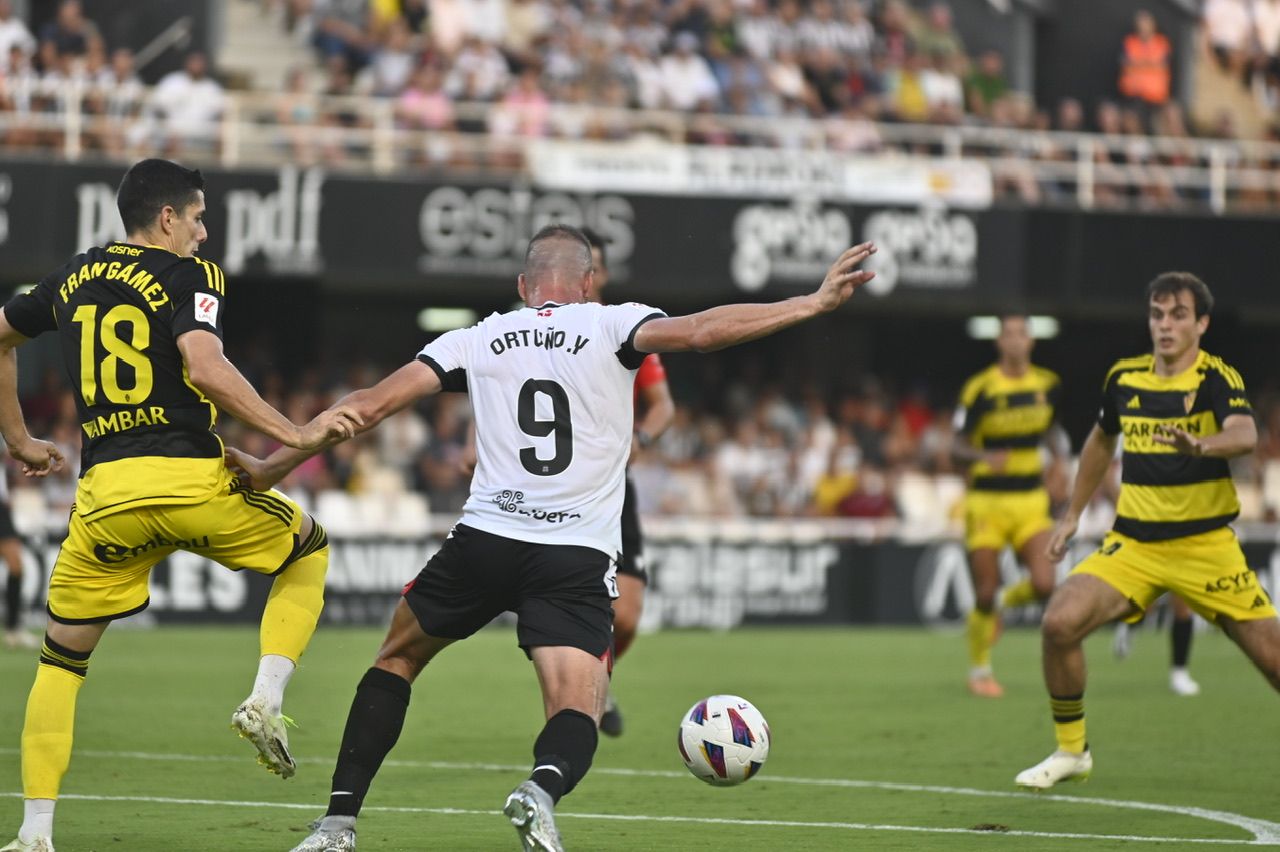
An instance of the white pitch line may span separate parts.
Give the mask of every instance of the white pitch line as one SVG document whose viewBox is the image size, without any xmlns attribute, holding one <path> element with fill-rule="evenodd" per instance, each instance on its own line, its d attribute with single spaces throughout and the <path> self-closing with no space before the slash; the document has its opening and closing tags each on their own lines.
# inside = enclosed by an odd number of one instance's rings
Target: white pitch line
<svg viewBox="0 0 1280 852">
<path fill-rule="evenodd" d="M 723 825 L 738 827 L 819 828 L 858 831 L 903 832 L 907 833 L 1025 837 L 1042 839 L 1114 841 L 1242 846 L 1263 846 L 1274 845 L 1262 841 L 1207 838 L 1155 837 L 1151 836 L 1045 832 L 1019 830 L 989 831 L 962 828 L 860 823 L 739 819 L 651 815 L 557 812 L 556 817 L 588 820 Z M 62 800 L 145 803 L 175 805 L 214 806 L 319 811 L 319 804 L 137 796 L 123 796 L 80 794 L 64 794 Z M 367 806 L 361 812 L 374 812 L 439 815 L 498 816 L 502 811 L 450 808 Z M 23 795 L 18 792 L 2 792 L 0 797 L 18 798 Z"/>
<path fill-rule="evenodd" d="M 760 777 L 770 783 L 862 789 L 872 789 L 992 798 L 1029 799 L 1174 814 L 1199 818 L 1239 828 L 1254 835 L 1253 841 L 1237 841 L 1261 845 L 1280 845 L 1280 824 L 1229 812 L 1190 806 L 1180 806 L 1136 801 L 1062 795 L 1058 794 L 984 790 L 971 788 L 848 779 L 814 778 L 769 775 Z M 224 755 L 167 754 L 126 751 L 85 750 L 76 752 L 76 757 L 191 762 L 243 762 L 242 758 Z M 527 765 L 516 765 L 387 759 L 382 765 L 395 767 L 474 771 L 527 772 Z M 683 778 L 686 772 L 598 767 L 592 770 L 593 774 L 628 777 Z M 302 758 L 299 763 L 331 763 L 327 758 Z M 18 754 L 18 749 L 0 748 L 0 754 Z M 598 818 L 622 819 L 627 817 L 603 815 Z"/>
</svg>

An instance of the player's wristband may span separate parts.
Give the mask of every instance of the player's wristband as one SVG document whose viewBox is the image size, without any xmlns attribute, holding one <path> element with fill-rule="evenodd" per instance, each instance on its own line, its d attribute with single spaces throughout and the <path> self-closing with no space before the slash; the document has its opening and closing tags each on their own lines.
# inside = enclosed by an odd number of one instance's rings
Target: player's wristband
<svg viewBox="0 0 1280 852">
<path fill-rule="evenodd" d="M 646 449 L 652 444 L 654 439 L 650 434 L 643 430 L 637 430 L 635 433 L 637 443 L 641 449 Z"/>
</svg>

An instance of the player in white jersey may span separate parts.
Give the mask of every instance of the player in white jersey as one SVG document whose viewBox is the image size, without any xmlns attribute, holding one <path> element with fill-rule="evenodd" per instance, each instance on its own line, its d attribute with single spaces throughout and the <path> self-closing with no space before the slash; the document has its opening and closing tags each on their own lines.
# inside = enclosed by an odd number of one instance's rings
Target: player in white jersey
<svg viewBox="0 0 1280 852">
<path fill-rule="evenodd" d="M 471 395 L 477 431 L 477 466 L 462 516 L 443 546 L 405 590 L 375 663 L 359 683 L 344 730 L 327 814 L 294 852 L 341 852 L 355 848 L 355 822 L 372 779 L 401 732 L 413 681 L 443 648 L 475 632 L 504 610 L 517 612 L 517 640 L 534 665 L 543 694 L 546 723 L 534 745 L 534 772 L 509 795 L 504 808 L 527 850 L 562 850 L 553 815 L 555 803 L 584 777 L 593 759 L 608 683 L 612 614 L 625 470 L 632 439 L 632 384 L 645 353 L 718 349 L 766 336 L 836 308 L 873 274 L 855 268 L 875 250 L 871 243 L 851 248 L 834 263 L 817 292 L 773 304 L 727 305 L 678 319 L 637 303 L 607 306 L 584 302 L 593 273 L 590 246 L 579 229 L 553 224 L 531 239 L 517 289 L 528 306 L 440 336 L 409 363 L 374 387 L 354 392 L 341 402 L 369 428 L 418 399 L 442 391 L 466 391 Z M 232 459 L 255 488 L 270 487 L 309 454 L 281 449 L 265 462 L 231 451 Z"/>
</svg>

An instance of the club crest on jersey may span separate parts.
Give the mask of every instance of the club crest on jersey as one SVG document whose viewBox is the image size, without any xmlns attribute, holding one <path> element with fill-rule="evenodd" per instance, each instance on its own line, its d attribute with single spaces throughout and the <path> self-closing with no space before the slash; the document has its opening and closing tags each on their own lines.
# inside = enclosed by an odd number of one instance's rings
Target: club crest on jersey
<svg viewBox="0 0 1280 852">
<path fill-rule="evenodd" d="M 1185 412 L 1189 414 L 1194 406 L 1197 394 L 1197 390 L 1192 390 L 1185 395 L 1183 400 Z"/>
<path fill-rule="evenodd" d="M 195 321 L 207 323 L 216 327 L 217 323 L 217 314 L 219 306 L 219 300 L 214 296 L 207 294 L 199 294 L 195 301 Z"/>
</svg>

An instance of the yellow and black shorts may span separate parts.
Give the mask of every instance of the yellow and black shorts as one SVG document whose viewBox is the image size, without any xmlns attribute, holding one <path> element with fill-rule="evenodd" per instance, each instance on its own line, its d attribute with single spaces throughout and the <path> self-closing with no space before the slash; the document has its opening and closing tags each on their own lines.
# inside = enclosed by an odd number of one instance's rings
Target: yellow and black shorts
<svg viewBox="0 0 1280 852">
<path fill-rule="evenodd" d="M 969 491 L 965 496 L 966 547 L 970 552 L 987 548 L 999 550 L 1008 545 L 1019 551 L 1034 536 L 1052 528 L 1053 522 L 1049 513 L 1049 497 L 1043 487 L 1024 491 Z"/>
<path fill-rule="evenodd" d="M 1138 610 L 1127 621 L 1138 621 L 1149 605 L 1167 590 L 1182 596 L 1194 610 L 1208 620 L 1215 621 L 1221 614 L 1240 621 L 1274 618 L 1277 613 L 1267 593 L 1258 582 L 1255 572 L 1250 569 L 1233 530 L 1225 527 L 1202 534 L 1154 542 L 1144 542 L 1113 532 L 1106 536 L 1100 548 L 1076 566 L 1071 572 L 1096 576 L 1128 598 Z"/>
<path fill-rule="evenodd" d="M 219 490 L 205 502 L 188 505 L 161 505 L 130 508 L 87 523 L 72 509 L 68 530 L 51 577 L 48 598 L 49 616 L 56 621 L 70 624 L 108 621 L 138 613 L 148 606 L 150 569 L 177 549 L 202 555 L 233 570 L 245 569 L 268 575 L 276 574 L 294 561 L 327 545 L 323 528 L 317 523 L 305 542 L 299 538 L 304 512 L 292 501 L 278 491 L 260 492 L 246 488 L 227 473 Z"/>
</svg>

